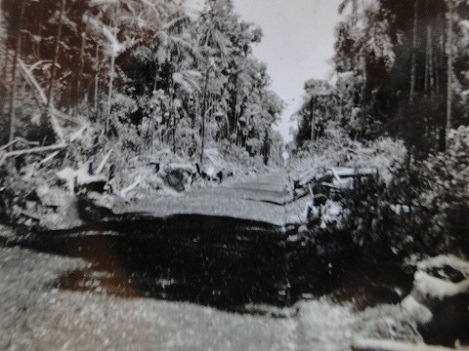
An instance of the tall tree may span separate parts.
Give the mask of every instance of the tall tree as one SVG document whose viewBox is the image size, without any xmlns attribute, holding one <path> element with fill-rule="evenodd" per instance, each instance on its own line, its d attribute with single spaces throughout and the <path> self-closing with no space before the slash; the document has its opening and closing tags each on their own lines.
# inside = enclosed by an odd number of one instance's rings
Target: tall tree
<svg viewBox="0 0 469 351">
<path fill-rule="evenodd" d="M 453 95 L 452 87 L 453 83 L 453 25 L 454 7 L 453 0 L 446 0 L 447 5 L 448 9 L 447 18 L 447 75 L 447 89 L 446 112 L 446 140 L 448 140 L 448 136 L 449 132 L 452 127 L 452 117 Z"/>
<path fill-rule="evenodd" d="M 412 42 L 412 56 L 410 85 L 409 100 L 410 104 L 414 103 L 415 90 L 416 80 L 416 64 L 417 48 L 418 22 L 419 0 L 414 0 L 414 12 Z"/>
<path fill-rule="evenodd" d="M 20 56 L 21 45 L 22 39 L 22 32 L 24 16 L 26 4 L 27 0 L 21 0 L 20 8 L 20 12 L 17 26 L 16 37 L 16 44 L 15 51 L 13 59 L 12 70 L 11 77 L 12 75 L 12 83 L 9 106 L 10 108 L 9 114 L 10 118 L 10 123 L 9 142 L 13 141 L 15 134 L 15 104 L 17 84 L 16 80 L 18 60 Z"/>
</svg>

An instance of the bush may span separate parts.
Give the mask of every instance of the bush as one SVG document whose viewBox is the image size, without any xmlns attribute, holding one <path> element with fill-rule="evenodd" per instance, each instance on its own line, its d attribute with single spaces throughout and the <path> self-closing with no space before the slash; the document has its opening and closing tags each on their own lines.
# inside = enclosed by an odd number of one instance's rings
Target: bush
<svg viewBox="0 0 469 351">
<path fill-rule="evenodd" d="M 462 127 L 452 131 L 448 137 L 448 147 L 446 151 L 428 155 L 424 160 L 413 160 L 408 158 L 406 149 L 401 141 L 395 141 L 389 138 L 381 138 L 366 144 L 351 140 L 337 131 L 297 152 L 297 157 L 294 163 L 297 174 L 307 168 L 317 169 L 318 174 L 333 166 L 359 167 L 377 167 L 380 175 L 380 184 L 375 184 L 368 188 L 359 189 L 342 200 L 342 206 L 350 210 L 352 221 L 348 223 L 348 230 L 358 242 L 366 246 L 388 248 L 395 254 L 407 255 L 411 253 L 440 254 L 447 251 L 469 254 L 469 171 L 469 127 Z"/>
</svg>

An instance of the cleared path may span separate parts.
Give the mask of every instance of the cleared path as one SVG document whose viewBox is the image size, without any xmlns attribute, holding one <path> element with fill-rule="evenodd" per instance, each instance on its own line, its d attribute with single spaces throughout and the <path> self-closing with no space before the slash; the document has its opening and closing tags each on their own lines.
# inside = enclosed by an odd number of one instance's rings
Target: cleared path
<svg viewBox="0 0 469 351">
<path fill-rule="evenodd" d="M 156 199 L 150 199 L 131 208 L 123 208 L 120 213 L 140 213 L 146 217 L 163 218 L 179 215 L 194 215 L 212 217 L 226 217 L 269 224 L 281 227 L 285 226 L 287 221 L 284 203 L 293 200 L 288 185 L 288 178 L 286 172 L 279 171 L 274 173 L 263 175 L 251 180 L 236 183 L 226 186 L 212 187 L 194 190 L 177 196 L 167 196 Z"/>
</svg>

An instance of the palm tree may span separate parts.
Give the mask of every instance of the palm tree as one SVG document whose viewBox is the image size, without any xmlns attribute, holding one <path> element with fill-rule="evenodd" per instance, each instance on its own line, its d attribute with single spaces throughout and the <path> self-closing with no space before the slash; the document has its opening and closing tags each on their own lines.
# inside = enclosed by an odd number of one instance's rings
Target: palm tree
<svg viewBox="0 0 469 351">
<path fill-rule="evenodd" d="M 356 15 L 358 8 L 358 0 L 342 0 L 342 1 L 339 5 L 339 10 L 338 8 L 339 14 L 342 14 L 347 6 L 351 3 L 352 5 L 352 15 Z"/>
<path fill-rule="evenodd" d="M 124 51 L 129 45 L 133 45 L 135 39 L 131 38 L 127 41 L 121 42 L 118 37 L 118 33 L 121 25 L 125 25 L 132 26 L 134 34 L 135 28 L 139 26 L 135 24 L 142 17 L 139 17 L 140 13 L 137 13 L 134 5 L 131 0 L 103 0 L 99 1 L 95 0 L 90 0 L 90 9 L 95 9 L 95 15 L 86 18 L 95 34 L 106 39 L 102 46 L 106 48 L 105 51 L 110 61 L 108 86 L 107 89 L 107 107 L 105 125 L 105 135 L 109 133 L 112 102 L 112 94 L 115 75 L 115 65 L 116 59 L 120 53 Z M 151 2 L 148 0 L 145 3 L 146 4 Z M 95 84 L 95 89 L 97 88 L 97 84 Z"/>
</svg>

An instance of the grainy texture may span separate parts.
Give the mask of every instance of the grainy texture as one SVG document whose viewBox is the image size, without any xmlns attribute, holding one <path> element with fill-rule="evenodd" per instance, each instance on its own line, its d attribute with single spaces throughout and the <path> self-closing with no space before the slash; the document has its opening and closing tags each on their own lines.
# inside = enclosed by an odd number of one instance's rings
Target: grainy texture
<svg viewBox="0 0 469 351">
<path fill-rule="evenodd" d="M 388 305 L 357 312 L 349 305 L 339 305 L 326 298 L 300 302 L 290 309 L 278 310 L 266 306 L 264 315 L 230 313 L 212 308 L 184 302 L 172 302 L 140 297 L 126 299 L 104 294 L 105 289 L 94 289 L 94 293 L 62 290 L 53 288 L 51 283 L 64 273 L 89 266 L 86 261 L 36 252 L 17 247 L 11 248 L 0 247 L 0 350 L 197 350 L 348 350 L 354 336 L 412 339 L 410 334 L 399 334 L 402 315 L 398 306 Z M 0 227 L 3 236 L 11 235 L 4 228 Z M 265 307 L 257 306 L 258 311 Z"/>
</svg>

